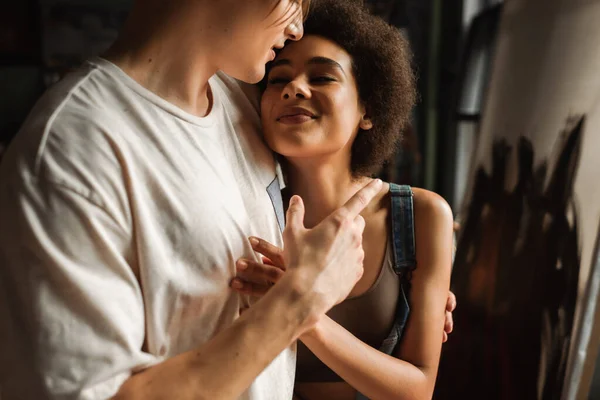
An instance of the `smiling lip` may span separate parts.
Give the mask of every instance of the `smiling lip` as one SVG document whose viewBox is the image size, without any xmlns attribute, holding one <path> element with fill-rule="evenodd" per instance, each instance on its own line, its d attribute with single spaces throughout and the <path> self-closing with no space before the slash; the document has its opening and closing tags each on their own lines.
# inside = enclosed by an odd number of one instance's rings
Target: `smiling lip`
<svg viewBox="0 0 600 400">
<path fill-rule="evenodd" d="M 311 121 L 315 118 L 302 114 L 299 114 L 295 115 L 285 116 L 278 119 L 278 122 L 287 125 L 293 125 L 300 124 Z"/>
<path fill-rule="evenodd" d="M 275 49 L 271 49 L 270 52 L 270 60 L 268 61 L 271 61 L 275 59 L 276 55 L 275 51 L 273 50 Z"/>
<path fill-rule="evenodd" d="M 294 107 L 287 110 L 281 115 L 277 119 L 277 121 L 283 124 L 289 125 L 300 124 L 316 119 L 316 116 L 311 112 L 305 109 L 298 107 Z"/>
</svg>

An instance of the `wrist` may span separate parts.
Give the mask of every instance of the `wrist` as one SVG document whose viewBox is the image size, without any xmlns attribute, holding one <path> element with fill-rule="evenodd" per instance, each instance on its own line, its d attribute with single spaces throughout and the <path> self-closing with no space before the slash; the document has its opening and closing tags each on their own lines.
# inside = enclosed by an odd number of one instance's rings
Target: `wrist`
<svg viewBox="0 0 600 400">
<path fill-rule="evenodd" d="M 298 339 L 306 344 L 315 341 L 319 341 L 322 336 L 324 335 L 324 331 L 326 323 L 325 321 L 328 317 L 326 315 L 322 315 L 321 317 L 317 319 L 317 322 L 303 333 Z"/>
<path fill-rule="evenodd" d="M 286 272 L 283 278 L 273 287 L 272 291 L 279 292 L 278 296 L 285 302 L 289 314 L 297 324 L 298 328 L 298 333 L 297 337 L 314 328 L 326 311 L 326 307 L 321 296 L 314 290 L 314 279 L 306 274 L 303 268 L 290 268 Z"/>
</svg>

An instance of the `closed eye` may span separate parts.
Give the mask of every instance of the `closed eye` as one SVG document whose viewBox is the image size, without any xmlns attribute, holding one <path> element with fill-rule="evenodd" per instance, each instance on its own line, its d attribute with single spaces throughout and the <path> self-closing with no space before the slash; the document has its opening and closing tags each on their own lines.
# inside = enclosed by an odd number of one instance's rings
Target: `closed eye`
<svg viewBox="0 0 600 400">
<path fill-rule="evenodd" d="M 268 84 L 273 85 L 282 84 L 286 84 L 290 82 L 290 80 L 285 78 L 273 78 L 268 80 Z"/>
<path fill-rule="evenodd" d="M 311 82 L 320 83 L 325 83 L 337 81 L 333 78 L 328 76 L 318 76 L 320 77 L 315 77 L 311 79 Z"/>
</svg>

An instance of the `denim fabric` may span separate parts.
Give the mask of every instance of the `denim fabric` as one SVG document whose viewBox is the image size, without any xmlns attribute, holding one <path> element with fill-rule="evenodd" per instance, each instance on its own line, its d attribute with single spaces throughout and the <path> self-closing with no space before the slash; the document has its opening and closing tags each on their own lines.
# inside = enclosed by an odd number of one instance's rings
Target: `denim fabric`
<svg viewBox="0 0 600 400">
<path fill-rule="evenodd" d="M 410 186 L 402 185 L 390 184 L 391 206 L 392 217 L 391 218 L 394 259 L 394 270 L 400 278 L 401 284 L 400 293 L 397 306 L 397 316 L 389 336 L 384 340 L 379 350 L 391 356 L 399 343 L 410 312 L 408 297 L 410 289 L 410 282 L 411 274 L 416 265 L 413 202 L 413 194 Z M 356 397 L 356 400 L 368 400 L 368 398 L 359 392 Z"/>
</svg>

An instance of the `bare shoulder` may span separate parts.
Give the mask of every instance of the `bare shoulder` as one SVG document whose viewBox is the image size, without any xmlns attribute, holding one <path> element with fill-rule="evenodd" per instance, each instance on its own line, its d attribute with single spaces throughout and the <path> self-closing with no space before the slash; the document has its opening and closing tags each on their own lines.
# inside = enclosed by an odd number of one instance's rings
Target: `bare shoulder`
<svg viewBox="0 0 600 400">
<path fill-rule="evenodd" d="M 434 220 L 443 224 L 445 222 L 452 228 L 453 215 L 450 207 L 444 198 L 434 192 L 425 189 L 413 188 L 414 200 L 415 223 L 417 223 L 421 220 L 426 220 L 430 223 Z"/>
<path fill-rule="evenodd" d="M 453 216 L 452 211 L 448 203 L 439 195 L 429 190 L 413 188 L 414 198 L 415 238 L 416 242 L 417 263 L 421 269 L 425 268 L 434 273 L 438 273 L 443 272 L 443 276 L 450 272 L 453 244 Z"/>
</svg>

